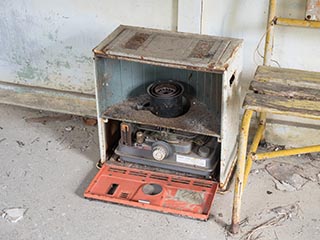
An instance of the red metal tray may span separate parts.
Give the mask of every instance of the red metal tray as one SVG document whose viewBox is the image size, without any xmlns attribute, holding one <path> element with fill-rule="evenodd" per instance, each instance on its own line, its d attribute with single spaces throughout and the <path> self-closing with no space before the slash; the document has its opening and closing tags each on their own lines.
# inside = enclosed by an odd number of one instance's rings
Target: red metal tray
<svg viewBox="0 0 320 240">
<path fill-rule="evenodd" d="M 114 165 L 104 164 L 98 173 L 91 182 L 84 194 L 86 198 L 94 199 L 127 205 L 140 208 L 158 211 L 166 213 L 176 214 L 206 221 L 209 217 L 211 206 L 218 187 L 218 183 L 212 181 L 161 173 Z"/>
</svg>

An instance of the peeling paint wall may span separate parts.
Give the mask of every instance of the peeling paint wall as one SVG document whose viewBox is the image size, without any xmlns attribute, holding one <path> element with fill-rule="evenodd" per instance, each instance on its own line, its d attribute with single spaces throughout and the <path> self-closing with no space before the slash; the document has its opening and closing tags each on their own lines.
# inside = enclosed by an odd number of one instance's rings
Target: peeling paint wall
<svg viewBox="0 0 320 240">
<path fill-rule="evenodd" d="M 93 1 L 77 0 L 66 1 L 58 0 L 53 1 L 37 0 L 0 0 L 0 42 L 1 46 L 0 57 L 0 81 L 29 85 L 76 92 L 94 94 L 92 49 L 115 28 L 120 24 L 137 25 L 171 30 L 176 28 L 176 1 L 169 0 L 159 1 L 155 0 L 133 1 L 128 0 L 116 1 L 91 0 Z"/>
</svg>

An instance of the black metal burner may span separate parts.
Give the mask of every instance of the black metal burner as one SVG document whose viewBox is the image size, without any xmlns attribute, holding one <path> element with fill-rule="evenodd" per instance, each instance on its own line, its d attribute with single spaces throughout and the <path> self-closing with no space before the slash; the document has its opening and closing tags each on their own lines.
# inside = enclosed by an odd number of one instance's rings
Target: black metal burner
<svg viewBox="0 0 320 240">
<path fill-rule="evenodd" d="M 170 81 L 156 82 L 148 86 L 147 91 L 150 97 L 150 109 L 152 113 L 160 117 L 168 118 L 172 118 L 177 117 L 184 114 L 184 110 L 183 97 L 184 89 L 183 85 L 178 82 L 173 81 L 169 80 Z"/>
</svg>

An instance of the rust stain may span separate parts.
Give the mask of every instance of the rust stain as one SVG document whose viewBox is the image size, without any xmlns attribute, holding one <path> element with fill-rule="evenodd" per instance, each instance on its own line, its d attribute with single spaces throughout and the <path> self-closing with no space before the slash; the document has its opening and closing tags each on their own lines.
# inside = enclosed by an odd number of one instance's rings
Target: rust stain
<svg viewBox="0 0 320 240">
<path fill-rule="evenodd" d="M 196 45 L 189 56 L 189 57 L 194 58 L 207 58 L 212 57 L 212 54 L 209 54 L 209 52 L 212 47 L 214 43 L 213 41 L 208 41 L 200 40 Z"/>
<path fill-rule="evenodd" d="M 161 66 L 183 69 L 187 69 L 206 72 L 217 73 L 222 73 L 226 70 L 225 65 L 226 61 L 222 61 L 221 59 L 227 59 L 224 54 L 230 55 L 232 51 L 236 51 L 235 49 L 238 45 L 242 45 L 238 39 L 205 36 L 183 33 L 177 33 L 169 31 L 124 26 L 118 28 L 99 44 L 94 51 L 96 55 L 107 58 L 137 62 Z M 171 51 L 168 56 L 164 56 L 164 53 L 159 51 L 165 43 L 161 39 L 153 38 L 156 35 L 163 36 L 166 42 L 170 43 L 169 37 L 185 45 L 187 40 L 189 47 L 190 39 L 197 35 L 197 38 L 191 44 L 195 43 L 194 47 L 181 52 L 181 46 L 177 45 L 178 52 L 174 59 L 171 59 Z M 151 50 L 147 53 L 145 53 L 146 49 L 142 48 L 150 42 L 149 48 L 152 44 Z M 125 35 L 120 35 L 125 32 L 129 33 Z"/>
<path fill-rule="evenodd" d="M 319 21 L 320 19 L 320 0 L 309 0 L 307 1 L 306 16 L 306 20 L 317 21 Z"/>
<path fill-rule="evenodd" d="M 207 66 L 203 67 L 199 67 L 190 65 L 173 63 L 168 63 L 146 59 L 145 57 L 141 56 L 138 58 L 129 57 L 125 56 L 121 56 L 103 53 L 104 54 L 98 54 L 97 52 L 96 56 L 101 57 L 112 59 L 123 60 L 136 62 L 150 64 L 159 66 L 172 67 L 182 69 L 186 69 L 190 70 L 207 72 L 214 73 L 223 73 L 226 69 L 223 68 L 223 66 L 215 66 L 213 63 L 209 66 L 213 66 L 211 67 Z"/>
<path fill-rule="evenodd" d="M 106 54 L 102 51 L 101 50 L 93 49 L 93 52 L 96 54 L 103 55 Z"/>
<path fill-rule="evenodd" d="M 125 48 L 130 49 L 136 50 L 149 38 L 150 34 L 142 33 L 137 33 L 132 37 L 130 38 L 128 42 L 127 43 L 126 41 Z"/>
</svg>

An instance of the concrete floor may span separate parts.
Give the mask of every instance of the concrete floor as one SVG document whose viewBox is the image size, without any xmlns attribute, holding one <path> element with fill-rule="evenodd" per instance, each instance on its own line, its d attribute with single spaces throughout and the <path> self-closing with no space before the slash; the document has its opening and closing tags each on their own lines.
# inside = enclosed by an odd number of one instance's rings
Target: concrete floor
<svg viewBox="0 0 320 240">
<path fill-rule="evenodd" d="M 230 236 L 225 229 L 226 225 L 230 223 L 233 195 L 230 191 L 223 195 L 217 194 L 211 213 L 211 218 L 205 222 L 164 214 L 96 201 L 90 201 L 83 198 L 83 192 L 97 172 L 95 164 L 98 159 L 98 141 L 96 127 L 85 126 L 80 118 L 74 117 L 68 120 L 58 121 L 49 121 L 44 124 L 32 121 L 29 119 L 44 116 L 57 116 L 57 114 L 4 105 L 0 105 L 0 210 L 12 207 L 23 207 L 28 209 L 23 219 L 16 223 L 11 223 L 0 218 L 0 239 L 6 240 L 29 239 L 65 239 L 69 240 L 92 239 L 238 239 L 251 229 L 274 216 L 270 209 L 280 206 L 297 203 L 300 209 L 298 215 L 293 215 L 287 220 L 278 225 L 263 229 L 258 233 L 259 239 L 319 239 L 320 229 L 320 192 L 319 179 L 308 180 L 299 191 L 285 192 L 275 189 L 275 180 L 265 169 L 268 161 L 253 166 L 253 170 L 243 199 L 242 218 L 248 217 L 248 221 L 242 228 L 242 232 L 237 236 Z M 279 159 L 275 161 L 299 161 L 304 164 L 314 161 L 318 164 L 320 159 L 310 160 L 309 156 L 303 156 L 292 158 Z M 314 165 L 313 173 L 320 173 L 320 165 Z"/>
</svg>

